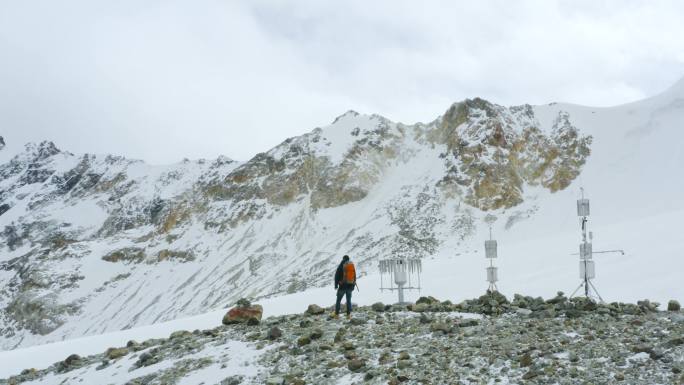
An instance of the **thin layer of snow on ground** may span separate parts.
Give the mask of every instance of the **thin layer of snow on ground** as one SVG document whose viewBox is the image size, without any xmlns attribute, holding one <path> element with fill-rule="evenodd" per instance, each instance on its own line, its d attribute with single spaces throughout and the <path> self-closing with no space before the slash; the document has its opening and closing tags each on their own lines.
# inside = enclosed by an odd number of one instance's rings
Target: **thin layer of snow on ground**
<svg viewBox="0 0 684 385">
<path fill-rule="evenodd" d="M 650 359 L 649 353 L 643 352 L 642 352 L 634 354 L 626 359 L 630 362 L 641 362 L 646 361 Z"/>
<path fill-rule="evenodd" d="M 260 356 L 268 349 L 257 350 L 251 346 L 241 341 L 230 341 L 220 345 L 207 345 L 203 350 L 176 360 L 165 360 L 156 364 L 139 368 L 134 371 L 129 371 L 140 355 L 128 355 L 122 358 L 112 365 L 99 370 L 93 365 L 62 374 L 56 374 L 52 373 L 39 380 L 26 382 L 26 384 L 42 384 L 47 385 L 71 383 L 100 384 L 124 384 L 133 379 L 173 367 L 175 363 L 182 360 L 208 358 L 215 360 L 213 364 L 198 370 L 193 371 L 181 379 L 178 384 L 190 384 L 213 383 L 229 376 L 240 375 L 250 379 L 257 376 L 262 368 L 256 362 Z"/>
<path fill-rule="evenodd" d="M 208 348 L 201 352 L 192 356 L 199 357 L 217 357 L 218 355 L 231 357 L 228 362 L 216 363 L 202 369 L 194 371 L 182 378 L 178 385 L 190 385 L 208 383 L 230 376 L 240 375 L 249 378 L 255 377 L 259 372 L 261 368 L 256 363 L 261 354 L 265 353 L 269 349 L 257 350 L 245 343 L 240 341 L 230 341 L 226 344 Z"/>
</svg>

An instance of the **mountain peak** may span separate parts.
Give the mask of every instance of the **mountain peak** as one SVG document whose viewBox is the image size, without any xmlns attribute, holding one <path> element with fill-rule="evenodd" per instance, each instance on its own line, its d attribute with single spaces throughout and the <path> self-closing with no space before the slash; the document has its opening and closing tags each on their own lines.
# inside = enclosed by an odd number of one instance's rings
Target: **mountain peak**
<svg viewBox="0 0 684 385">
<path fill-rule="evenodd" d="M 5 146 L 6 145 L 3 137 L 1 135 L 0 138 L 0 150 L 2 150 Z"/>
<path fill-rule="evenodd" d="M 353 110 L 348 110 L 348 111 L 336 117 L 332 123 L 333 124 L 337 123 L 337 122 L 346 118 L 359 116 L 360 114 L 357 112 Z"/>
<path fill-rule="evenodd" d="M 32 142 L 25 145 L 25 150 L 27 153 L 31 153 L 35 155 L 34 158 L 37 160 L 41 160 L 57 154 L 61 152 L 52 141 L 43 141 L 37 144 Z"/>
</svg>

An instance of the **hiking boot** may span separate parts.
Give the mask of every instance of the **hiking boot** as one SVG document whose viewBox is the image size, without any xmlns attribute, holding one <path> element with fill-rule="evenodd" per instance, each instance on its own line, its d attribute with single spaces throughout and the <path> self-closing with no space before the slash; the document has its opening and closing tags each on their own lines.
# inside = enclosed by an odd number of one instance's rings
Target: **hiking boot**
<svg viewBox="0 0 684 385">
<path fill-rule="evenodd" d="M 340 316 L 336 313 L 333 313 L 329 316 L 333 319 L 338 319 L 339 317 Z"/>
<path fill-rule="evenodd" d="M 347 314 L 346 315 L 347 320 L 351 320 L 351 314 L 349 313 Z"/>
</svg>

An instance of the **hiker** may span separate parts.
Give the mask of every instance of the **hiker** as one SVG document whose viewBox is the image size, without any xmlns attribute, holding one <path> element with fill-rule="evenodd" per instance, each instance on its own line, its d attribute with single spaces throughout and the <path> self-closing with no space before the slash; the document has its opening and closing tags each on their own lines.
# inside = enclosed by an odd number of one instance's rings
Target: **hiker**
<svg viewBox="0 0 684 385">
<path fill-rule="evenodd" d="M 337 292 L 335 311 L 333 317 L 337 318 L 339 315 L 342 297 L 346 295 L 346 310 L 347 318 L 351 319 L 352 304 L 351 299 L 352 293 L 356 285 L 356 275 L 355 268 L 348 255 L 344 255 L 343 258 L 336 271 L 334 281 L 334 285 Z"/>
</svg>

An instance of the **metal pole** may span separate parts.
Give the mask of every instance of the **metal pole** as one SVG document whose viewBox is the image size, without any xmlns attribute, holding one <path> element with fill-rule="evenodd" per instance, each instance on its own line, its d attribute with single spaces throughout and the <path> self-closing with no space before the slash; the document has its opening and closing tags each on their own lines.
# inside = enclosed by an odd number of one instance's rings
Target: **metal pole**
<svg viewBox="0 0 684 385">
<path fill-rule="evenodd" d="M 572 293 L 569 297 L 569 298 L 573 298 L 574 296 L 577 292 L 583 285 L 583 283 L 580 283 L 580 284 Z"/>
<path fill-rule="evenodd" d="M 589 283 L 593 289 L 600 301 L 603 303 L 604 301 L 596 289 L 591 281 L 589 281 Z"/>
<path fill-rule="evenodd" d="M 404 303 L 404 293 L 403 288 L 404 284 L 402 283 L 400 284 L 398 284 L 398 295 L 399 303 L 402 304 Z"/>
<path fill-rule="evenodd" d="M 584 281 L 585 293 L 585 297 L 589 298 L 589 291 L 588 280 L 586 276 L 586 261 L 585 263 L 585 276 Z"/>
<path fill-rule="evenodd" d="M 592 256 L 593 254 L 610 253 L 620 253 L 623 255 L 625 254 L 624 250 L 620 249 L 616 250 L 612 250 L 600 251 L 592 251 Z M 581 255 L 578 253 L 572 253 L 568 255 Z"/>
</svg>

